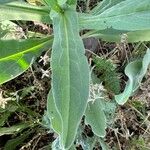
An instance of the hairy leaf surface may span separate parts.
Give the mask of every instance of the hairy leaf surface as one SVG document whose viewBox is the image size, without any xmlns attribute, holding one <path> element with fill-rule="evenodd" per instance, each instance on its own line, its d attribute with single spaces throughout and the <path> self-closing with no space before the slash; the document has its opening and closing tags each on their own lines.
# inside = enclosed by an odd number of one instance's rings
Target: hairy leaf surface
<svg viewBox="0 0 150 150">
<path fill-rule="evenodd" d="M 61 119 L 57 109 L 55 103 L 52 92 L 51 90 L 48 95 L 47 104 L 47 109 L 48 115 L 50 119 L 52 129 L 57 133 L 60 135 L 61 133 L 61 127 L 62 129 L 61 124 Z"/>
<path fill-rule="evenodd" d="M 93 131 L 96 135 L 100 137 L 104 137 L 106 133 L 105 128 L 106 130 L 107 125 L 106 124 L 106 117 L 103 110 L 102 106 L 104 105 L 101 104 L 101 100 L 99 99 L 94 100 L 96 101 L 90 101 L 87 106 L 85 114 L 86 118 L 85 117 L 86 123 L 87 124 L 91 125 Z"/>
<path fill-rule="evenodd" d="M 87 29 L 95 29 L 99 30 L 110 29 L 122 30 L 129 31 L 142 30 L 146 30 L 150 29 L 150 4 L 149 0 L 142 0 L 144 1 L 139 0 L 135 0 L 133 1 L 129 0 L 125 0 L 107 9 L 101 13 L 97 15 L 86 14 L 84 15 L 81 14 L 80 17 L 80 24 L 82 28 Z"/>
<path fill-rule="evenodd" d="M 130 63 L 129 63 L 125 69 L 125 73 L 129 79 L 127 83 L 124 92 L 120 94 L 115 96 L 115 100 L 116 100 L 118 104 L 123 105 L 125 103 L 126 103 L 130 96 L 132 96 L 132 95 L 137 89 L 140 85 L 141 82 L 143 78 L 146 73 L 147 70 L 150 63 L 150 49 L 148 49 L 143 59 L 144 60 L 137 60 Z"/>
<path fill-rule="evenodd" d="M 124 42 L 135 42 L 150 41 L 150 30 L 143 30 L 135 31 L 127 32 L 119 30 L 107 29 L 105 30 L 93 31 L 87 32 L 84 36 L 83 34 L 83 38 L 93 37 L 100 38 L 105 41 L 114 42 L 121 42 L 122 40 L 122 38 L 124 38 Z"/>
<path fill-rule="evenodd" d="M 0 84 L 2 84 L 14 78 L 22 73 L 27 69 L 28 69 L 33 59 L 38 54 L 46 48 L 51 46 L 52 42 L 52 38 L 48 37 L 49 38 L 37 39 L 11 40 L 0 40 Z"/>
<path fill-rule="evenodd" d="M 91 10 L 90 13 L 95 14 L 93 15 L 99 14 L 103 12 L 107 9 L 123 1 L 126 1 L 124 0 L 104 0 L 100 2 L 99 2 L 96 7 Z"/>
<path fill-rule="evenodd" d="M 42 6 L 40 7 L 28 4 L 28 3 L 23 2 L 19 2 L 15 0 L 15 1 L 10 2 L 9 0 L 9 2 L 5 1 L 7 2 L 0 1 L 0 21 L 7 20 L 20 20 L 33 21 L 37 21 L 50 24 L 51 23 L 49 15 L 50 9 L 46 7 L 42 7 Z"/>
<path fill-rule="evenodd" d="M 52 13 L 51 16 L 53 20 L 54 28 L 54 41 L 52 55 L 52 90 L 57 109 L 61 117 L 62 131 L 61 136 L 61 140 L 64 148 L 69 148 L 73 142 L 76 134 L 77 129 L 83 114 L 85 110 L 88 98 L 89 92 L 89 69 L 87 61 L 84 55 L 84 48 L 83 43 L 79 35 L 78 23 L 78 19 L 77 14 L 75 11 L 69 9 L 64 12 L 64 14 L 60 14 Z"/>
</svg>

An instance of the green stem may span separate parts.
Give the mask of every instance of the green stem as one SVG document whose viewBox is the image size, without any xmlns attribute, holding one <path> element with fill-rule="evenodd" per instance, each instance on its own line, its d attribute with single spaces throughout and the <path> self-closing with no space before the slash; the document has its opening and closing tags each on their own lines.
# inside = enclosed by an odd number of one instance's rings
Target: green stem
<svg viewBox="0 0 150 150">
<path fill-rule="evenodd" d="M 87 0 L 86 7 L 86 12 L 89 12 L 90 10 L 89 6 L 90 4 L 90 0 Z"/>
<path fill-rule="evenodd" d="M 64 11 L 63 10 L 58 4 L 56 0 L 45 0 L 46 4 L 52 8 L 50 9 L 52 9 L 58 13 L 61 13 L 61 15 Z"/>
</svg>

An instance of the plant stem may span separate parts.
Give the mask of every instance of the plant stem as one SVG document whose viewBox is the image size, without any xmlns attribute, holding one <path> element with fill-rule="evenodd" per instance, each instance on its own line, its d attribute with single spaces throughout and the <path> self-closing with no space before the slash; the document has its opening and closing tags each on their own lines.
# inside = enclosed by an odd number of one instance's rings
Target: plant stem
<svg viewBox="0 0 150 150">
<path fill-rule="evenodd" d="M 87 0 L 86 5 L 86 12 L 90 12 L 89 11 L 90 0 Z"/>
</svg>

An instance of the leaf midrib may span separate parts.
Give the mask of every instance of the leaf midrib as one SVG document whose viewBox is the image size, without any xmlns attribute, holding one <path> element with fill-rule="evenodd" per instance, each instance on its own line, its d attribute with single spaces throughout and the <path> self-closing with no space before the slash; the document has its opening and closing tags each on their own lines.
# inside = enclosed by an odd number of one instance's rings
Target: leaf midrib
<svg viewBox="0 0 150 150">
<path fill-rule="evenodd" d="M 70 66 L 71 68 L 70 64 L 70 60 L 69 45 L 69 41 L 68 37 L 69 33 L 68 35 L 67 24 L 67 19 L 65 15 L 63 16 L 64 22 L 63 20 L 64 24 L 64 29 L 66 37 L 66 43 L 67 49 L 66 47 L 67 53 L 67 59 L 69 64 L 68 69 L 68 81 L 69 85 L 68 83 L 69 86 L 66 87 L 69 87 L 69 103 L 68 101 L 69 106 L 70 106 L 70 102 L 71 96 L 70 95 L 71 91 L 70 82 Z M 70 107 L 69 107 L 68 111 L 67 122 L 69 122 L 69 116 L 70 112 L 69 114 L 70 110 Z M 67 134 L 65 135 L 68 135 L 68 123 L 66 124 L 67 128 Z M 67 138 L 66 136 L 65 138 Z"/>
<path fill-rule="evenodd" d="M 45 41 L 47 42 L 44 42 L 33 47 L 26 49 L 28 50 L 23 50 L 23 51 L 16 53 L 18 54 L 13 54 L 3 58 L 0 58 L 0 62 L 3 61 L 8 60 L 14 58 L 15 58 L 21 55 L 32 51 L 36 51 L 36 48 L 38 48 L 42 46 L 43 45 L 44 45 L 50 41 Z"/>
</svg>

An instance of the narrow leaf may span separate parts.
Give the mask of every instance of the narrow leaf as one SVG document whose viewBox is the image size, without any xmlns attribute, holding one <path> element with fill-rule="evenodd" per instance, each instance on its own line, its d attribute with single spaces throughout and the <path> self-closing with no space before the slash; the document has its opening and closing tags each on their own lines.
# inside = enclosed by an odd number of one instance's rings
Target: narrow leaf
<svg viewBox="0 0 150 150">
<path fill-rule="evenodd" d="M 140 85 L 141 82 L 143 78 L 146 73 L 147 70 L 150 63 L 150 49 L 148 49 L 143 59 L 144 60 L 137 60 L 133 62 L 129 63 L 125 69 L 125 73 L 128 77 L 129 79 L 127 83 L 124 92 L 120 94 L 115 96 L 115 100 L 116 100 L 118 104 L 122 105 L 127 102 L 127 101 L 132 94 L 137 90 Z"/>
<path fill-rule="evenodd" d="M 77 13 L 75 11 L 68 9 L 61 15 L 55 13 L 51 14 L 53 20 L 54 28 L 54 39 L 52 55 L 52 90 L 55 103 L 59 114 L 60 114 L 61 118 L 62 129 L 61 138 L 62 144 L 65 148 L 69 148 L 72 144 L 75 138 L 78 126 L 83 115 L 85 110 L 88 98 L 89 92 L 89 70 L 87 61 L 84 55 L 84 48 L 82 40 L 79 36 L 78 21 Z"/>
<path fill-rule="evenodd" d="M 27 131 L 23 133 L 19 136 L 15 138 L 10 140 L 5 144 L 4 149 L 5 150 L 10 150 L 11 149 L 12 150 L 16 150 L 17 146 L 18 146 L 23 143 L 23 141 L 29 137 L 29 135 L 34 131 Z"/>
<path fill-rule="evenodd" d="M 18 132 L 20 132 L 24 129 L 30 126 L 30 124 L 26 123 L 21 123 L 23 124 L 16 125 L 9 127 L 4 127 L 0 128 L 0 136 L 5 135 L 14 134 Z"/>
<path fill-rule="evenodd" d="M 0 127 L 3 126 L 8 119 L 8 118 L 11 114 L 11 112 L 5 112 L 1 114 L 0 115 Z"/>
</svg>

